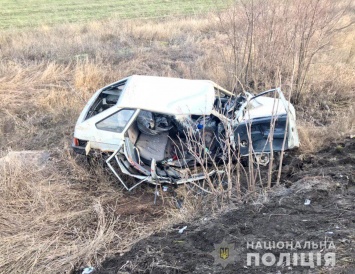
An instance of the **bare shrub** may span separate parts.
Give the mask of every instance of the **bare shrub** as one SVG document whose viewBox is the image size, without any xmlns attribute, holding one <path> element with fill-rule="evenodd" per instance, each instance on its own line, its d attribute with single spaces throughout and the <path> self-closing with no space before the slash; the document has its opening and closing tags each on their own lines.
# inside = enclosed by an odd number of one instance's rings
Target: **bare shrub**
<svg viewBox="0 0 355 274">
<path fill-rule="evenodd" d="M 292 82 L 294 87 L 293 102 L 299 102 L 307 81 L 309 71 L 315 56 L 328 47 L 335 34 L 349 27 L 354 23 L 353 18 L 350 22 L 341 20 L 351 14 L 351 2 L 336 2 L 329 0 L 295 1 L 287 1 L 282 4 L 278 1 L 268 0 L 266 1 L 238 1 L 230 10 L 219 14 L 219 22 L 221 29 L 228 36 L 229 46 L 221 49 L 225 62 L 227 71 L 231 73 L 230 87 L 236 87 L 240 83 L 245 87 L 256 90 L 265 89 L 275 86 L 281 81 L 289 86 Z"/>
</svg>

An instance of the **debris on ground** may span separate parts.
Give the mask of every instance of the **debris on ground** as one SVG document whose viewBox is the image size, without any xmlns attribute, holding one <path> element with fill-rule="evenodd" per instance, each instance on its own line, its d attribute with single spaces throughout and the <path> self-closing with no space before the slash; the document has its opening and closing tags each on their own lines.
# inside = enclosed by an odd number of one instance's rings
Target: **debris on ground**
<svg viewBox="0 0 355 274">
<path fill-rule="evenodd" d="M 87 267 L 83 269 L 82 274 L 89 274 L 93 273 L 95 269 L 93 268 L 95 267 Z"/>
<path fill-rule="evenodd" d="M 182 227 L 181 230 L 180 228 L 178 232 L 181 234 L 187 229 L 187 226 Z"/>
<path fill-rule="evenodd" d="M 311 200 L 307 199 L 306 199 L 304 203 L 304 205 L 310 205 L 311 204 Z"/>
</svg>

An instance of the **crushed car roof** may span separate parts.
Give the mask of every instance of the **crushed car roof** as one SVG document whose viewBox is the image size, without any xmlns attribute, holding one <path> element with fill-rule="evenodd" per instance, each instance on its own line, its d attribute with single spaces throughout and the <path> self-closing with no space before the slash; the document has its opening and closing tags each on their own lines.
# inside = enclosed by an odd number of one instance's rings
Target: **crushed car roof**
<svg viewBox="0 0 355 274">
<path fill-rule="evenodd" d="M 142 109 L 162 113 L 176 115 L 190 114 L 199 115 L 210 114 L 212 110 L 215 98 L 215 94 L 214 87 L 218 87 L 216 84 L 208 80 L 192 80 L 166 77 L 146 76 L 134 75 L 127 79 L 127 82 L 122 94 L 117 103 L 118 108 L 131 108 Z"/>
</svg>

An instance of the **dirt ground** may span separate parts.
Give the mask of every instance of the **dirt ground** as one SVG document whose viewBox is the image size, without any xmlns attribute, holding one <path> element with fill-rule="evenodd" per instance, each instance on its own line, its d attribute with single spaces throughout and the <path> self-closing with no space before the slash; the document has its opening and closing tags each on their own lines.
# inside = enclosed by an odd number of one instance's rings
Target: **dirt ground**
<svg viewBox="0 0 355 274">
<path fill-rule="evenodd" d="M 279 273 L 355 273 L 355 139 L 345 139 L 343 143 L 334 143 L 315 154 L 295 155 L 287 158 L 281 186 L 273 188 L 269 194 L 260 196 L 217 217 L 204 217 L 197 219 L 190 223 L 180 223 L 167 230 L 155 234 L 135 244 L 130 251 L 121 256 L 112 257 L 103 262 L 101 269 L 97 269 L 95 273 L 109 274 L 114 273 Z M 303 244 L 308 241 L 318 243 L 326 241 L 334 243 L 335 249 L 319 248 L 315 250 L 305 249 L 290 252 L 319 252 L 323 255 L 328 252 L 336 252 L 336 266 L 316 266 L 312 268 L 304 266 L 284 265 L 262 266 L 247 266 L 247 252 L 260 253 L 260 259 L 264 253 L 274 253 L 277 263 L 281 253 L 288 253 L 291 249 L 252 249 L 247 243 L 265 242 L 299 242 Z M 216 246 L 224 241 L 231 247 L 230 254 L 234 256 L 229 264 L 224 267 L 219 260 L 215 260 Z M 180 234 L 178 230 L 187 225 L 186 230 Z M 305 205 L 306 199 L 310 199 L 310 205 Z"/>
</svg>

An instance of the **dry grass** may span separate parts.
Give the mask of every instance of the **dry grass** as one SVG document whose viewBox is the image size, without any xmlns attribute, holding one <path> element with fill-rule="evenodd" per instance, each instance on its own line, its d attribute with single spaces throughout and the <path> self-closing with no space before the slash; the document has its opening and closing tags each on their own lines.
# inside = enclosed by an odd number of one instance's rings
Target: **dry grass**
<svg viewBox="0 0 355 274">
<path fill-rule="evenodd" d="M 134 212 L 134 208 L 140 206 L 147 201 L 127 198 L 108 178 L 107 174 L 102 174 L 103 171 L 98 169 L 96 174 L 91 173 L 69 156 L 61 155 L 57 151 L 45 165 L 39 165 L 35 162 L 13 157 L 11 163 L 1 163 L 0 194 L 1 217 L 0 232 L 0 244 L 1 248 L 0 267 L 2 273 L 16 273 L 25 271 L 27 273 L 44 273 L 55 272 L 68 273 L 74 268 L 87 265 L 98 265 L 101 260 L 110 255 L 127 251 L 133 243 L 159 229 L 166 223 L 162 218 L 164 214 L 159 208 L 160 214 L 150 219 L 142 219 L 143 215 L 135 216 L 138 211 Z M 125 214 L 124 208 L 129 202 L 133 209 L 132 216 Z M 149 200 L 143 207 L 149 206 Z M 151 205 L 154 197 L 150 197 Z M 103 178 L 98 181 L 97 177 Z"/>
<path fill-rule="evenodd" d="M 121 191 L 114 180 L 98 168 L 94 171 L 88 172 L 84 164 L 76 161 L 68 152 L 76 119 L 88 99 L 96 89 L 106 84 L 132 74 L 158 75 L 198 79 L 211 79 L 223 86 L 231 88 L 231 72 L 221 55 L 221 49 L 225 49 L 224 54 L 228 53 L 229 40 L 221 26 L 216 15 L 210 14 L 205 17 L 198 17 L 160 21 L 125 21 L 94 22 L 83 24 L 70 24 L 51 27 L 40 27 L 30 30 L 2 30 L 0 37 L 0 149 L 3 155 L 9 150 L 25 150 L 48 149 L 54 154 L 46 169 L 34 166 L 29 162 L 0 166 L 0 272 L 7 273 L 24 272 L 28 273 L 67 272 L 78 266 L 98 263 L 107 255 L 126 251 L 135 241 L 172 222 L 185 221 L 210 208 L 204 196 L 186 200 L 185 210 L 179 211 L 168 206 L 159 208 L 160 212 L 147 213 L 151 218 L 137 220 L 145 214 L 142 205 L 149 209 L 153 200 L 152 189 L 146 189 L 149 200 L 139 193 L 131 196 Z M 313 61 L 308 78 L 308 88 L 305 92 L 301 103 L 297 106 L 303 152 L 314 151 L 327 142 L 354 133 L 354 98 L 355 78 L 354 39 L 355 29 L 345 30 L 331 42 L 328 48 Z M 182 193 L 186 197 L 191 197 L 190 193 Z M 129 202 L 131 211 L 127 212 Z"/>
<path fill-rule="evenodd" d="M 180 188 L 180 197 L 185 197 L 184 208 L 180 210 L 175 207 L 175 200 L 168 195 L 164 199 L 164 205 L 153 206 L 153 189 L 145 189 L 143 193 L 129 194 L 118 187 L 112 176 L 99 167 L 90 170 L 82 163 L 68 154 L 68 150 L 60 151 L 52 151 L 49 160 L 39 161 L 43 152 L 34 152 L 30 159 L 25 152 L 10 154 L 0 162 L 0 171 L 2 175 L 0 179 L 0 244 L 1 248 L 0 263 L 0 269 L 2 273 L 47 273 L 52 272 L 69 273 L 73 270 L 89 265 L 98 266 L 107 256 L 125 253 L 136 242 L 165 227 L 174 223 L 185 222 L 210 209 L 208 205 L 210 199 L 205 196 L 195 196 L 196 193 Z"/>
</svg>

